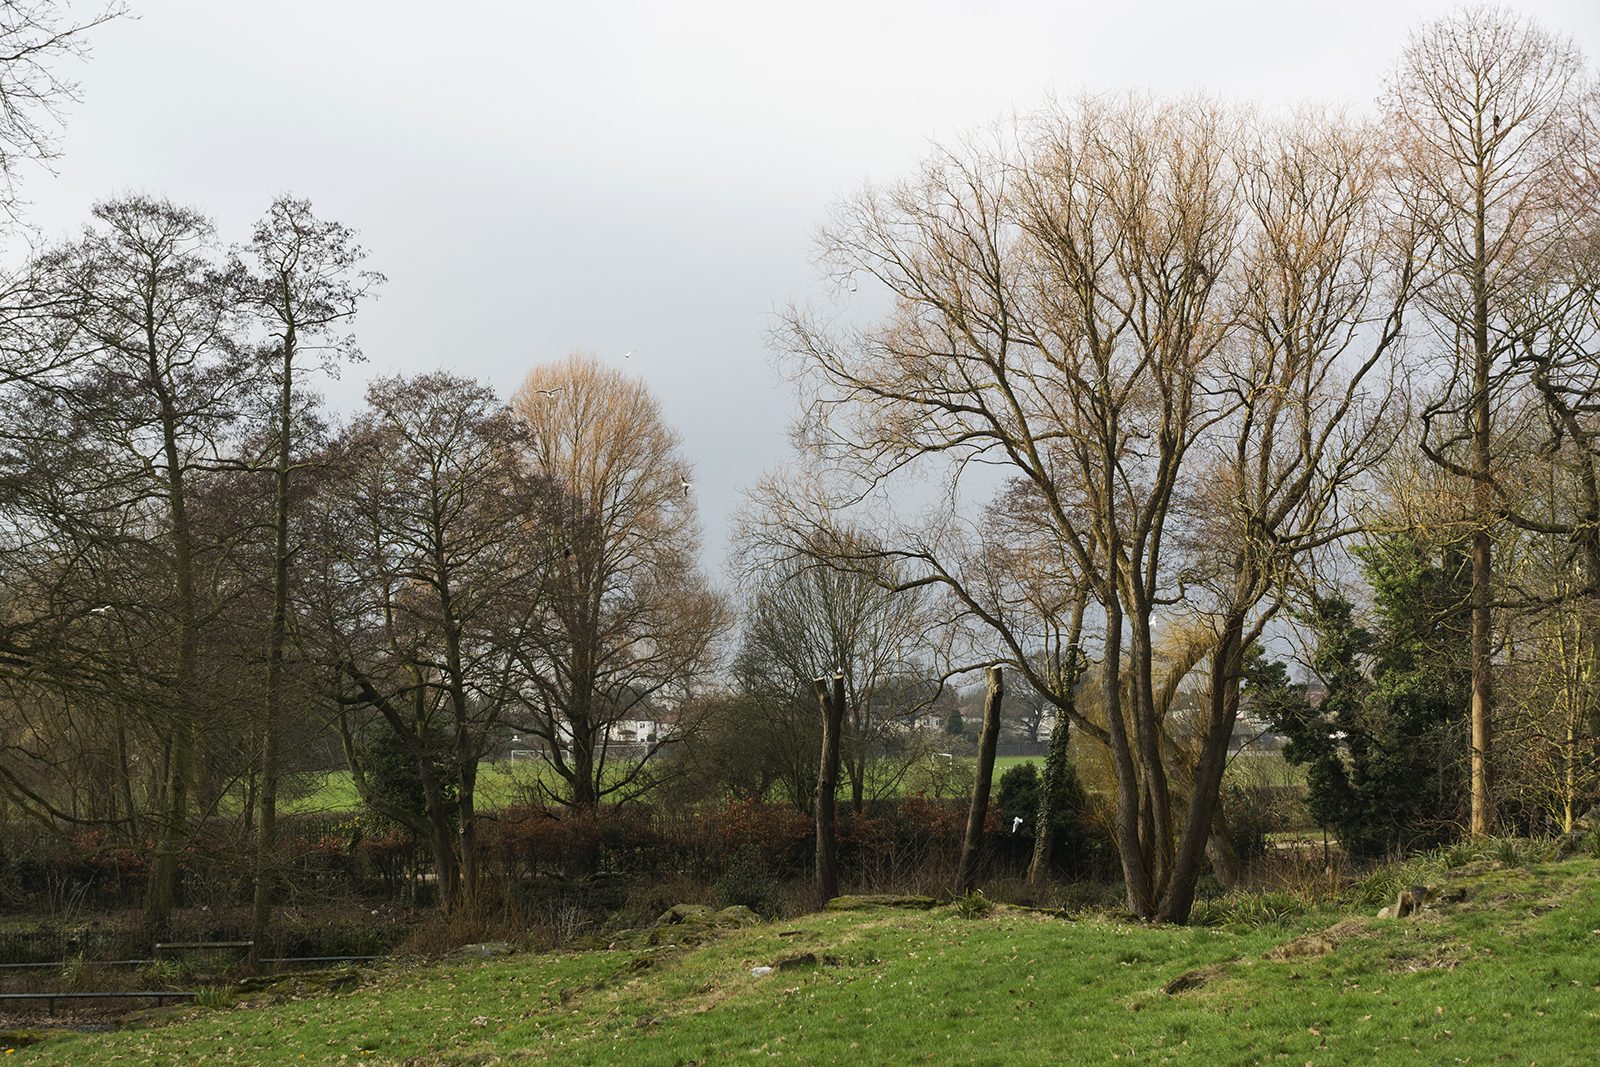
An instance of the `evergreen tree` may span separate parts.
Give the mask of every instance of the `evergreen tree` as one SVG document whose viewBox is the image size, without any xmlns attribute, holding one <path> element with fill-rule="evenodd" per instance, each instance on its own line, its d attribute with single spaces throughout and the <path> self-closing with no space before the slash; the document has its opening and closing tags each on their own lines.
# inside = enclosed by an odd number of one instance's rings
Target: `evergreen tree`
<svg viewBox="0 0 1600 1067">
<path fill-rule="evenodd" d="M 965 724 L 959 708 L 952 708 L 944 726 L 944 732 L 948 735 L 959 738 L 965 735 Z"/>
<path fill-rule="evenodd" d="M 1259 684 L 1262 715 L 1290 739 L 1284 753 L 1291 763 L 1308 765 L 1308 807 L 1318 823 L 1334 832 L 1351 855 L 1365 857 L 1437 843 L 1454 835 L 1467 814 L 1466 731 L 1470 681 L 1469 578 L 1459 546 L 1433 547 L 1403 536 L 1357 550 L 1372 590 L 1378 626 L 1371 633 L 1354 622 L 1352 605 L 1335 597 L 1319 601 L 1307 620 L 1320 636 L 1311 665 L 1327 688 L 1325 698 L 1313 708 L 1302 689 L 1264 676 Z"/>
</svg>

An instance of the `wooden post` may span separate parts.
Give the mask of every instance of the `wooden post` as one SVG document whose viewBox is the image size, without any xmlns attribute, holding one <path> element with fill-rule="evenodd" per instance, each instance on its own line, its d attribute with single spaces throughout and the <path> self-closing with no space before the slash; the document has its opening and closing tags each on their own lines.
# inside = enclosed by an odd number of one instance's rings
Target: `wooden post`
<svg viewBox="0 0 1600 1067">
<path fill-rule="evenodd" d="M 840 738 L 845 700 L 844 676 L 840 674 L 833 677 L 831 691 L 828 678 L 816 678 L 813 683 L 823 712 L 823 732 L 821 760 L 815 807 L 817 831 L 816 880 L 820 903 L 825 903 L 838 895 L 838 883 L 836 857 L 836 793 L 839 769 Z"/>
<path fill-rule="evenodd" d="M 1001 708 L 1004 691 L 1002 669 L 995 665 L 987 669 L 987 688 L 976 778 L 957 877 L 957 896 L 964 896 L 975 888 L 979 853 L 992 783 L 1001 718 Z"/>
</svg>

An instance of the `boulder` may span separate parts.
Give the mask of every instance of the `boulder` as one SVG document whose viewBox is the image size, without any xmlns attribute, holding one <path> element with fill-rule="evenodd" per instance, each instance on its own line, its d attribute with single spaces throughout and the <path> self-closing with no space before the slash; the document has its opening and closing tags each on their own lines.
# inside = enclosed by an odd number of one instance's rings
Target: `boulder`
<svg viewBox="0 0 1600 1067">
<path fill-rule="evenodd" d="M 350 990 L 360 984 L 360 973 L 352 967 L 328 970 L 252 976 L 242 980 L 229 991 L 238 996 L 261 994 L 302 997 Z"/>
<path fill-rule="evenodd" d="M 721 930 L 744 927 L 761 923 L 760 916 L 748 907 L 738 905 L 716 910 L 704 905 L 679 904 L 674 906 L 660 916 L 654 929 L 650 933 L 646 943 L 652 946 L 677 945 L 694 945 L 715 937 Z"/>
</svg>

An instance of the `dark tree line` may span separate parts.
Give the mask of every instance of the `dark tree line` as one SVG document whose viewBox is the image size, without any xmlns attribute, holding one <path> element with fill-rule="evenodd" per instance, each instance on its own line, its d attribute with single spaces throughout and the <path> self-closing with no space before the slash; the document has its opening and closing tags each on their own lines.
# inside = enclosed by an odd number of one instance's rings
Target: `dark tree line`
<svg viewBox="0 0 1600 1067">
<path fill-rule="evenodd" d="M 670 745 L 693 730 L 693 716 L 676 716 L 707 668 L 726 614 L 693 565 L 697 528 L 676 441 L 642 387 L 584 356 L 535 370 L 521 399 L 508 405 L 479 383 L 445 373 L 372 382 L 365 409 L 339 427 L 322 414 L 308 371 L 359 355 L 348 328 L 363 298 L 382 278 L 366 270 L 354 234 L 289 197 L 274 203 L 245 249 L 224 248 L 200 212 L 151 197 L 101 203 L 82 236 L 37 256 L 14 284 L 4 402 L 12 415 L 0 432 L 0 596 L 4 609 L 0 785 L 28 813 L 54 826 L 102 828 L 115 844 L 149 852 L 152 868 L 145 921 L 159 927 L 172 911 L 182 855 L 199 841 L 232 835 L 253 856 L 256 926 L 264 926 L 281 885 L 276 824 L 282 776 L 338 746 L 369 806 L 415 831 L 431 848 L 446 909 L 472 908 L 480 885 L 475 807 L 477 765 L 514 730 L 543 740 L 558 774 L 552 798 L 581 808 L 639 793 L 652 773 L 635 752 L 619 760 L 615 723 L 658 716 L 668 720 L 653 744 Z M 419 810 L 395 803 L 366 775 L 367 750 L 381 736 L 409 751 L 425 801 Z"/>
</svg>

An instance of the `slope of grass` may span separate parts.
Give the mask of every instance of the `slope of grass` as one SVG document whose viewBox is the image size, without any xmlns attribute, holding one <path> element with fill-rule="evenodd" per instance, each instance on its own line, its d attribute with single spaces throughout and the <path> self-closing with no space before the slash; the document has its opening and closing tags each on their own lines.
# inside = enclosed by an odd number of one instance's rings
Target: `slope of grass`
<svg viewBox="0 0 1600 1067">
<path fill-rule="evenodd" d="M 1508 867 L 1486 861 L 1452 879 L 1469 887 L 1468 903 L 1441 907 L 1413 921 L 1318 913 L 1258 926 L 1260 912 L 1238 909 L 1249 921 L 1221 927 L 1151 927 L 1107 917 L 1059 918 L 1002 906 L 968 919 L 958 909 L 829 913 L 741 930 L 695 949 L 649 948 L 636 936 L 610 950 L 388 968 L 370 973 L 355 992 L 206 1012 L 157 1030 L 57 1037 L 7 1056 L 12 1063 L 273 1063 L 472 1064 L 521 1063 L 677 1065 L 780 1059 L 797 1063 L 962 1063 L 1012 1065 L 1132 1061 L 1177 1064 L 1600 1063 L 1600 892 L 1595 859 L 1585 858 Z M 1337 946 L 1327 955 L 1263 955 L 1304 933 Z M 801 963 L 757 977 L 751 969 L 798 958 Z"/>
</svg>

